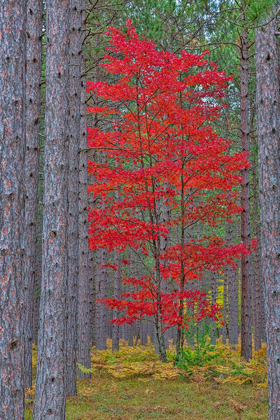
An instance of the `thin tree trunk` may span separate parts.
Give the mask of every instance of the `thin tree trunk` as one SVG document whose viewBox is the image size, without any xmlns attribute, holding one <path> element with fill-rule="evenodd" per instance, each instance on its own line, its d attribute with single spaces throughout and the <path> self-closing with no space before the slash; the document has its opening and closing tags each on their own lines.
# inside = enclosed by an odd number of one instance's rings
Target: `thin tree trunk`
<svg viewBox="0 0 280 420">
<path fill-rule="evenodd" d="M 211 277 L 211 302 L 213 306 L 216 303 L 218 295 L 217 280 L 217 276 L 215 272 L 212 272 L 210 273 Z M 216 325 L 214 321 L 212 321 L 212 329 L 211 334 L 212 344 L 216 344 L 217 335 L 216 332 L 217 330 Z"/>
<path fill-rule="evenodd" d="M 223 281 L 223 320 L 224 324 L 222 328 L 222 340 L 223 344 L 226 344 L 227 336 L 227 306 L 228 288 L 228 278 L 227 273 L 225 273 Z"/>
<path fill-rule="evenodd" d="M 234 270 L 230 267 L 227 268 L 228 288 L 228 326 L 229 344 L 233 346 L 238 344 L 238 287 L 236 274 Z M 229 223 L 227 229 L 227 240 L 228 244 L 232 243 L 232 224 Z"/>
<path fill-rule="evenodd" d="M 241 274 L 242 278 L 241 285 L 241 355 L 248 361 L 252 356 L 252 338 L 251 301 L 251 289 L 250 285 L 251 269 L 251 256 L 246 254 L 247 255 L 242 255 L 241 264 Z M 241 134 L 242 152 L 249 152 L 249 122 L 248 118 L 249 106 L 249 94 L 248 90 L 249 76 L 249 71 L 248 67 L 249 63 L 248 38 L 248 33 L 246 29 L 242 29 L 240 38 L 241 46 L 240 69 L 240 73 L 241 87 L 240 91 L 241 99 Z M 241 214 L 241 240 L 244 245 L 250 245 L 250 205 L 249 203 L 250 191 L 249 168 L 242 170 L 241 199 L 241 206 L 243 210 Z"/>
<path fill-rule="evenodd" d="M 115 262 L 117 265 L 117 270 L 115 271 L 114 282 L 114 296 L 115 300 L 120 298 L 121 280 L 121 257 L 120 253 L 116 252 L 115 253 Z M 112 328 L 112 350 L 113 352 L 117 350 L 118 352 L 119 348 L 119 325 L 113 323 Z M 118 318 L 119 312 L 117 309 L 113 309 L 113 318 Z"/>
<path fill-rule="evenodd" d="M 38 208 L 39 159 L 40 145 L 40 121 L 41 99 L 41 71 L 42 43 L 41 39 L 42 31 L 43 0 L 27 0 L 26 45 L 26 139 L 25 162 L 25 248 L 26 252 L 24 272 L 24 288 L 25 302 L 24 327 L 25 347 L 24 352 L 25 386 L 31 388 L 32 386 L 32 367 L 33 315 L 34 290 L 36 267 L 36 244 Z"/>
<path fill-rule="evenodd" d="M 97 249 L 97 267 L 96 290 L 96 295 L 97 299 L 102 299 L 106 298 L 107 275 L 107 271 L 105 266 L 107 262 L 107 253 L 106 249 Z M 107 346 L 106 345 L 106 331 L 107 327 L 106 322 L 106 309 L 104 303 L 97 303 L 96 308 L 96 328 L 97 332 L 96 339 L 96 348 L 99 350 L 105 350 Z"/>
<path fill-rule="evenodd" d="M 68 26 L 69 22 L 68 0 L 49 0 L 46 4 L 46 37 L 47 41 L 46 60 L 46 130 L 44 176 L 43 250 L 42 269 L 42 280 L 40 310 L 40 322 L 38 342 L 38 355 L 35 396 L 33 416 L 36 420 L 65 418 L 65 400 L 66 396 L 65 381 L 65 358 L 66 299 L 67 255 L 67 179 L 68 157 L 68 139 L 67 135 L 68 103 L 69 36 Z"/>
<path fill-rule="evenodd" d="M 257 103 L 257 121 L 259 153 L 259 175 L 260 197 L 261 223 L 262 267 L 264 282 L 264 290 L 266 321 L 267 347 L 268 383 L 269 391 L 269 420 L 276 420 L 280 419 L 280 307 L 280 265 L 279 261 L 280 231 L 280 215 L 279 211 L 280 199 L 280 178 L 279 145 L 280 126 L 279 63 L 279 42 L 276 33 L 278 29 L 277 20 L 273 19 L 265 26 L 256 30 L 255 38 L 256 44 Z"/>
<path fill-rule="evenodd" d="M 22 0 L 12 0 L 0 2 L 0 75 L 0 216 L 0 374 L 0 418 L 7 420 L 20 420 L 24 418 L 24 371 L 23 366 L 24 348 L 23 325 L 23 301 L 24 243 L 24 188 L 25 116 L 25 85 L 26 29 L 26 2 Z"/>
<path fill-rule="evenodd" d="M 259 221 L 258 206 L 259 202 L 258 198 L 257 177 L 257 171 L 255 158 L 253 158 L 252 165 L 253 189 L 253 227 L 254 235 L 258 241 L 258 246 L 254 254 L 254 288 L 253 286 L 254 294 L 254 321 L 253 325 L 254 329 L 254 346 L 255 350 L 261 349 L 261 345 L 262 334 L 261 327 L 262 321 L 261 317 L 263 313 L 262 302 L 263 304 L 262 294 L 263 296 L 263 282 L 261 276 L 260 258 L 261 248 L 259 226 Z"/>
</svg>

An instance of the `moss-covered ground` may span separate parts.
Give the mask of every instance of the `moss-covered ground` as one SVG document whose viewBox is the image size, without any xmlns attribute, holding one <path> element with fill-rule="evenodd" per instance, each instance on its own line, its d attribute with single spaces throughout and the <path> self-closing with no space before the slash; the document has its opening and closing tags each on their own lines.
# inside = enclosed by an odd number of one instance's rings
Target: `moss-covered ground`
<svg viewBox="0 0 280 420">
<path fill-rule="evenodd" d="M 168 364 L 161 364 L 153 349 L 152 345 L 129 347 L 122 341 L 120 351 L 112 354 L 110 350 L 110 342 L 107 351 L 92 350 L 92 379 L 78 381 L 78 396 L 67 399 L 67 420 L 92 420 L 113 419 L 126 420 L 143 419 L 206 420 L 219 419 L 228 420 L 243 419 L 260 420 L 268 418 L 268 406 L 265 359 L 265 348 L 254 353 L 254 357 L 249 363 L 245 363 L 240 357 L 240 350 L 238 346 L 235 350 L 218 343 L 210 361 L 200 366 L 190 366 L 186 371 L 174 368 L 174 348 L 168 352 Z M 26 419 L 31 420 L 31 404 L 26 412 Z M 28 392 L 32 399 L 34 389 Z"/>
</svg>

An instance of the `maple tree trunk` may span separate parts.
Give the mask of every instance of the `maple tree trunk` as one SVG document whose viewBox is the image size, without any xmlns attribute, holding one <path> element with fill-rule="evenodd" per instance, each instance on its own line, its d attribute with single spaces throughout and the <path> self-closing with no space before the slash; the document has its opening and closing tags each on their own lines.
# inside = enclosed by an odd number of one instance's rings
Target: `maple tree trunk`
<svg viewBox="0 0 280 420">
<path fill-rule="evenodd" d="M 135 255 L 133 251 L 131 251 L 129 256 L 130 258 L 130 262 L 129 271 L 130 271 L 129 275 L 132 277 L 136 277 L 136 270 Z M 134 323 L 132 324 L 128 324 L 126 329 L 128 337 L 128 346 L 132 347 L 134 344 Z M 129 283 L 126 287 L 127 291 L 133 291 L 133 285 L 129 285 Z"/>
<path fill-rule="evenodd" d="M 26 387 L 32 388 L 32 352 L 33 330 L 33 312 L 34 292 L 36 265 L 36 250 L 38 206 L 39 161 L 40 143 L 40 122 L 41 100 L 41 68 L 42 46 L 41 35 L 42 37 L 42 24 L 43 0 L 27 0 L 26 43 L 26 138 L 25 161 L 25 249 L 26 251 L 24 273 L 24 294 L 25 298 L 24 331 L 25 344 L 24 355 L 25 381 Z"/>
<path fill-rule="evenodd" d="M 89 281 L 93 282 L 94 275 L 92 263 L 94 263 L 93 256 L 93 251 L 89 252 L 88 241 L 88 200 L 87 187 L 88 183 L 87 162 L 87 129 L 86 106 L 86 90 L 85 67 L 85 52 L 83 52 L 81 59 L 81 102 L 80 113 L 81 117 L 80 124 L 80 142 L 79 165 L 79 255 L 78 293 L 78 363 L 89 369 L 91 366 L 90 354 L 92 314 L 90 310 L 90 296 L 89 291 L 94 287 Z M 82 28 L 85 29 L 85 2 L 83 1 L 81 5 L 82 14 Z M 90 378 L 91 374 L 83 372 L 79 368 L 78 373 L 79 377 L 85 379 Z M 91 252 L 91 262 L 88 260 Z M 91 273 L 88 272 L 91 268 Z"/>
<path fill-rule="evenodd" d="M 265 26 L 256 30 L 255 36 L 256 48 L 257 100 L 257 118 L 259 174 L 261 221 L 261 239 L 262 269 L 264 281 L 264 293 L 266 318 L 267 352 L 268 385 L 269 391 L 269 420 L 276 420 L 280 419 L 280 333 L 280 269 L 279 258 L 280 226 L 279 210 L 280 200 L 280 179 L 279 144 L 280 122 L 279 67 L 279 41 L 275 33 L 278 31 L 277 19 L 273 19 Z"/>
<path fill-rule="evenodd" d="M 24 297 L 22 292 L 25 254 L 23 239 L 24 239 L 24 172 L 25 128 L 24 124 L 25 110 L 25 69 L 26 47 L 26 2 L 22 0 L 12 0 L 8 2 L 0 2 L 0 75 L 0 163 L 0 279 L 0 390 L 0 418 L 5 420 L 24 419 L 24 371 L 23 366 L 24 348 L 23 325 Z"/>
<path fill-rule="evenodd" d="M 40 322 L 38 342 L 38 355 L 35 396 L 33 416 L 36 420 L 50 418 L 63 420 L 65 416 L 65 399 L 66 395 L 65 382 L 65 357 L 66 300 L 67 254 L 67 179 L 68 157 L 68 131 L 67 127 L 68 113 L 68 96 L 69 42 L 69 14 L 68 1 L 50 0 L 46 4 L 46 112 L 45 123 L 46 129 L 44 175 L 43 243 L 42 266 L 42 282 L 40 304 Z"/>
<path fill-rule="evenodd" d="M 169 205 L 168 204 L 167 199 L 163 198 L 162 209 L 162 223 L 167 224 L 170 222 L 170 214 L 171 210 Z M 160 239 L 161 245 L 161 252 L 165 252 L 168 248 L 170 245 L 170 233 L 168 233 L 168 234 L 165 238 L 161 237 Z M 166 330 L 164 334 L 165 349 L 169 349 L 169 338 L 170 330 Z M 169 292 L 168 280 L 163 279 L 162 290 L 165 294 Z M 165 195 L 167 196 L 168 183 L 165 183 L 164 186 Z M 168 261 L 165 260 L 164 263 L 165 267 L 168 266 Z"/>
<path fill-rule="evenodd" d="M 79 154 L 81 129 L 80 125 L 81 115 L 81 67 L 82 45 L 83 38 L 82 25 L 83 7 L 86 8 L 81 0 L 69 0 L 70 18 L 70 23 L 69 40 L 70 44 L 69 53 L 69 102 L 70 110 L 68 126 L 69 132 L 69 161 L 68 184 L 68 227 L 67 238 L 68 260 L 67 291 L 67 315 L 66 338 L 66 379 L 67 395 L 72 396 L 77 394 L 76 374 L 77 334 L 77 308 L 78 286 L 77 282 L 79 274 L 79 172 Z"/>
<path fill-rule="evenodd" d="M 248 361 L 252 356 L 252 335 L 251 304 L 251 287 L 250 283 L 251 279 L 251 256 L 243 253 L 241 261 L 241 355 Z M 242 152 L 249 152 L 249 122 L 248 118 L 249 106 L 249 96 L 248 87 L 249 71 L 248 66 L 249 62 L 248 55 L 248 34 L 245 28 L 241 33 L 240 40 L 241 44 L 240 73 L 241 88 L 240 92 L 241 98 L 241 136 Z M 243 209 L 241 215 L 241 240 L 243 244 L 250 245 L 250 205 L 249 201 L 250 195 L 250 191 L 249 168 L 242 170 L 241 199 L 241 206 Z"/>
</svg>

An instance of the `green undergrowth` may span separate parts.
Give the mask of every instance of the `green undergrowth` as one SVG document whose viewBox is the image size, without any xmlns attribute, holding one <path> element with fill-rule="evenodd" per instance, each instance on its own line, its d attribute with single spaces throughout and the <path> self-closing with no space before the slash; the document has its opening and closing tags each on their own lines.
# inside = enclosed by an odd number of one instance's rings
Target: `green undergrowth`
<svg viewBox="0 0 280 420">
<path fill-rule="evenodd" d="M 239 346 L 234 350 L 219 343 L 211 351 L 211 357 L 206 357 L 205 362 L 198 365 L 189 365 L 183 369 L 174 366 L 175 352 L 173 346 L 167 353 L 168 360 L 166 364 L 161 363 L 154 351 L 152 345 L 128 347 L 125 342 L 121 341 L 120 351 L 112 354 L 110 341 L 106 351 L 92 350 L 92 380 L 78 380 L 78 396 L 67 399 L 67 420 L 110 419 L 132 420 L 137 419 L 185 419 L 204 420 L 221 419 L 225 420 L 246 419 L 259 420 L 268 418 L 268 408 L 265 355 L 265 348 L 254 353 L 254 358 L 248 363 L 241 359 Z M 26 413 L 26 420 L 31 420 L 31 405 Z M 29 399 L 34 397 L 34 387 L 29 393 Z M 36 349 L 34 349 L 34 366 L 36 362 Z"/>
</svg>

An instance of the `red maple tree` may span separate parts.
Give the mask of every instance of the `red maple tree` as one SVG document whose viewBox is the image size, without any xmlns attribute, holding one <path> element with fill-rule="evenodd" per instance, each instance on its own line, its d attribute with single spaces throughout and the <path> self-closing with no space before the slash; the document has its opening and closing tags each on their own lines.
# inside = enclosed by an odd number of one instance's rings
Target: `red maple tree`
<svg viewBox="0 0 280 420">
<path fill-rule="evenodd" d="M 103 69 L 117 79 L 115 83 L 99 82 L 87 82 L 87 88 L 102 105 L 89 107 L 88 111 L 98 115 L 99 123 L 88 129 L 88 143 L 102 159 L 89 162 L 89 170 L 95 181 L 88 189 L 96 204 L 89 212 L 89 241 L 91 249 L 105 248 L 109 251 L 124 252 L 129 248 L 136 254 L 142 267 L 142 275 L 131 277 L 123 276 L 123 283 L 129 285 L 129 290 L 122 294 L 121 299 L 111 298 L 103 300 L 105 304 L 122 312 L 122 316 L 112 321 L 120 324 L 124 322 L 131 323 L 144 317 L 151 317 L 155 323 L 160 356 L 164 362 L 166 357 L 163 335 L 165 330 L 171 326 L 178 325 L 177 354 L 182 346 L 182 328 L 187 328 L 191 311 L 198 321 L 208 316 L 217 319 L 221 316 L 217 305 L 211 305 L 206 294 L 189 286 L 195 280 L 200 280 L 205 270 L 222 272 L 226 265 L 235 263 L 242 253 L 251 252 L 242 245 L 228 245 L 218 234 L 192 235 L 192 227 L 199 223 L 205 232 L 209 232 L 232 217 L 242 209 L 237 205 L 240 170 L 248 165 L 245 153 L 227 154 L 231 142 L 218 136 L 211 126 L 212 122 L 219 117 L 225 91 L 230 78 L 205 59 L 207 51 L 200 55 L 190 54 L 184 49 L 177 55 L 170 52 L 157 50 L 154 43 L 137 34 L 129 20 L 125 31 L 110 27 L 108 33 L 110 40 L 109 54 L 104 57 Z"/>
</svg>

